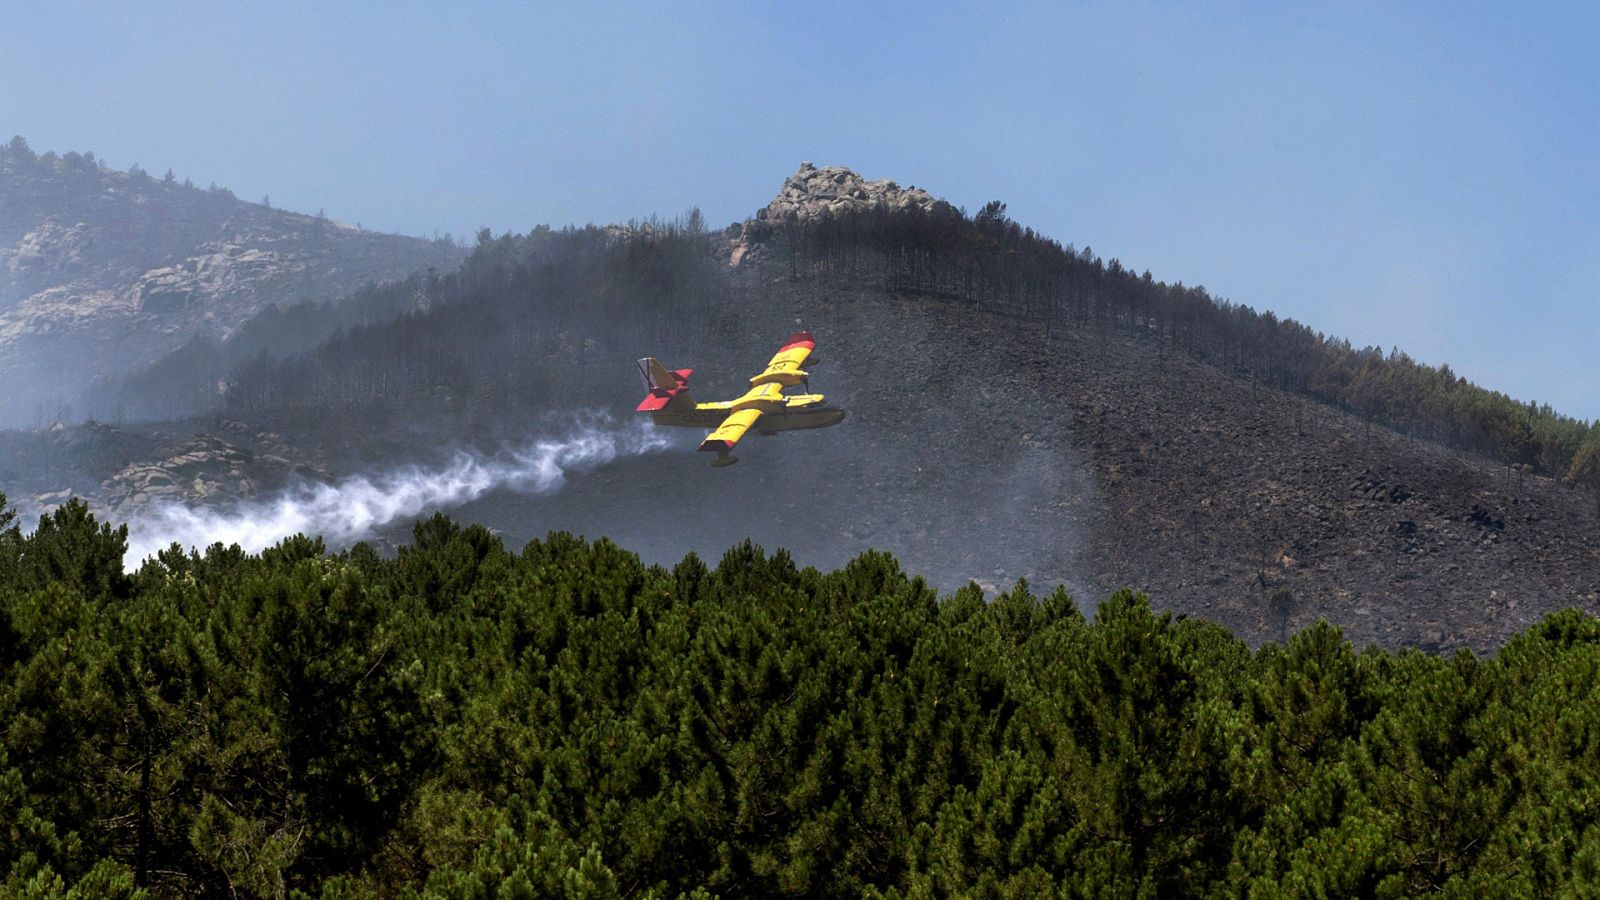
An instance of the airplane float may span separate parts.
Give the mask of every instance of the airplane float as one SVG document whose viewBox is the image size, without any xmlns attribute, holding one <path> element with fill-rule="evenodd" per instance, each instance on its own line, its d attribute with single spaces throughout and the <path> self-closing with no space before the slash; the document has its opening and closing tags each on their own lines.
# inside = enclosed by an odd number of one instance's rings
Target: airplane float
<svg viewBox="0 0 1600 900">
<path fill-rule="evenodd" d="M 653 356 L 637 361 L 648 394 L 636 410 L 650 413 L 656 426 L 712 428 L 698 450 L 718 453 L 712 466 L 728 466 L 738 461 L 730 452 L 751 428 L 766 436 L 786 431 L 827 427 L 843 421 L 846 411 L 828 406 L 822 394 L 803 393 L 785 396 L 784 389 L 802 384 L 809 391 L 808 373 L 800 367 L 809 360 L 815 365 L 815 340 L 809 332 L 793 333 L 761 373 L 750 379 L 750 390 L 732 401 L 696 402 L 691 399 L 687 383 L 693 369 L 670 370 Z"/>
</svg>

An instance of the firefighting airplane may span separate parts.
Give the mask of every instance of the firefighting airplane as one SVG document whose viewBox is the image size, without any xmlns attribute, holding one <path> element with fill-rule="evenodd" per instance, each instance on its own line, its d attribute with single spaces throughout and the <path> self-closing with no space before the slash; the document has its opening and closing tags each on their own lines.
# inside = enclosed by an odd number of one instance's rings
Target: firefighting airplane
<svg viewBox="0 0 1600 900">
<path fill-rule="evenodd" d="M 687 383 L 693 369 L 669 370 L 655 357 L 638 360 L 638 367 L 648 393 L 636 411 L 650 412 L 655 426 L 712 428 L 698 450 L 718 453 L 712 466 L 728 466 L 738 461 L 730 452 L 751 427 L 766 436 L 784 431 L 828 427 L 845 419 L 846 411 L 828 406 L 823 395 L 808 393 L 784 396 L 784 388 L 807 383 L 808 373 L 800 368 L 809 359 L 815 364 L 815 340 L 809 332 L 793 333 L 762 373 L 750 379 L 751 388 L 735 400 L 695 403 L 690 397 Z"/>
</svg>

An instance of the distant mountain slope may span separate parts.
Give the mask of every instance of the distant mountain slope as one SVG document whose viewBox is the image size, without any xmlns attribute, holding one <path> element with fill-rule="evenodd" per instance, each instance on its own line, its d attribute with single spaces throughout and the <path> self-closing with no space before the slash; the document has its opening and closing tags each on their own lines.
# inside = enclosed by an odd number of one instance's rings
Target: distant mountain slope
<svg viewBox="0 0 1600 900">
<path fill-rule="evenodd" d="M 448 243 L 374 233 L 327 220 L 240 201 L 225 189 L 200 190 L 172 179 L 102 168 L 91 154 L 35 154 L 18 138 L 0 149 L 0 373 L 8 387 L 0 397 L 0 424 L 16 425 L 57 416 L 89 380 L 145 366 L 199 334 L 224 335 L 270 305 L 339 298 L 367 282 L 395 278 L 431 267 L 453 269 L 464 253 Z"/>
</svg>

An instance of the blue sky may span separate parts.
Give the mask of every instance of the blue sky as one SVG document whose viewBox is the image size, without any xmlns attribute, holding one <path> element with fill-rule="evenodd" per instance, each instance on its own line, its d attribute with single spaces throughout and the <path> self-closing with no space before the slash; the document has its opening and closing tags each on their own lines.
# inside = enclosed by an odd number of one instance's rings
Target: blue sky
<svg viewBox="0 0 1600 900">
<path fill-rule="evenodd" d="M 1487 385 L 1582 418 L 1600 418 L 1600 51 L 1600 4 L 1160 4 L 704 3 L 180 4 L 10 3 L 0 35 L 0 140 L 22 133 L 36 150 L 91 150 L 109 162 L 231 187 L 238 195 L 390 231 L 425 235 L 670 216 L 697 205 L 718 225 L 753 214 L 804 159 L 924 187 L 968 209 L 1002 198 L 1014 218 L 1057 239 L 1258 308 L 1269 308 L 1361 345 L 1395 346 Z"/>
</svg>

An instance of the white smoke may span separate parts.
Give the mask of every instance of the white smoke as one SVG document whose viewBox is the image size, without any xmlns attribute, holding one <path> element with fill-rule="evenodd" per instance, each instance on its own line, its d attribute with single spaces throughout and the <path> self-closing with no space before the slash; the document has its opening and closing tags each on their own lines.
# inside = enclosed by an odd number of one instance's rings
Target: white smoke
<svg viewBox="0 0 1600 900">
<path fill-rule="evenodd" d="M 270 501 L 246 501 L 227 509 L 197 509 L 173 503 L 144 512 L 129 522 L 129 547 L 125 558 L 132 566 L 174 543 L 199 550 L 219 541 L 255 553 L 297 533 L 322 536 L 332 546 L 347 546 L 371 535 L 375 529 L 434 510 L 458 506 L 501 488 L 534 495 L 559 491 L 568 475 L 590 470 L 620 458 L 664 449 L 670 442 L 660 432 L 640 422 L 624 428 L 607 419 L 589 419 L 560 439 L 536 439 L 492 456 L 466 451 L 457 452 L 448 463 L 434 467 L 406 466 L 376 474 L 355 476 L 330 484 L 304 485 Z"/>
</svg>

